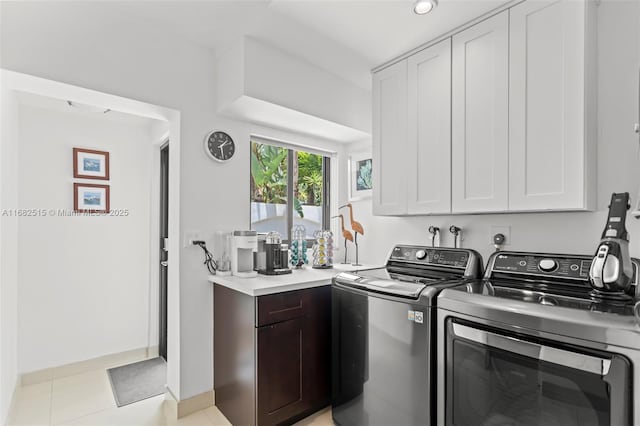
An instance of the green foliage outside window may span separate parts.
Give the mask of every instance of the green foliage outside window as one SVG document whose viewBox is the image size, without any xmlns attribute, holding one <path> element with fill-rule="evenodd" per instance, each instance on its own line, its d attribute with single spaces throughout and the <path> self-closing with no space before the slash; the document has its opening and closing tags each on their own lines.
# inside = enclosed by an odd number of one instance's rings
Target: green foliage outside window
<svg viewBox="0 0 640 426">
<path fill-rule="evenodd" d="M 303 204 L 309 205 L 322 206 L 323 181 L 322 168 L 323 156 L 297 151 L 298 173 L 298 181 L 297 195 Z"/>
<path fill-rule="evenodd" d="M 286 149 L 263 144 L 252 143 L 251 150 L 251 187 L 252 201 L 259 202 L 281 204 L 286 204 L 287 192 L 287 160 L 288 150 Z"/>
<path fill-rule="evenodd" d="M 287 182 L 288 178 L 287 161 L 289 153 L 288 149 L 252 142 L 251 147 L 251 201 L 258 202 L 280 204 L 287 204 Z M 323 193 L 322 156 L 300 151 L 291 151 L 293 158 L 293 177 L 294 209 L 300 217 L 303 217 L 302 205 L 321 206 Z"/>
</svg>

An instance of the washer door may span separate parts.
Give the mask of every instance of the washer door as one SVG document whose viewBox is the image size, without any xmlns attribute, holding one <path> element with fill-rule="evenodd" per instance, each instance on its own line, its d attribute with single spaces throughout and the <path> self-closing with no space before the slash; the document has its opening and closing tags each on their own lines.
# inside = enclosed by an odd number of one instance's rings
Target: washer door
<svg viewBox="0 0 640 426">
<path fill-rule="evenodd" d="M 632 416 L 631 395 L 631 364 L 624 356 L 566 346 L 559 342 L 538 341 L 528 337 L 514 335 L 450 317 L 447 321 L 446 356 L 446 424 L 460 426 L 526 425 L 565 426 L 583 426 L 630 425 Z"/>
</svg>

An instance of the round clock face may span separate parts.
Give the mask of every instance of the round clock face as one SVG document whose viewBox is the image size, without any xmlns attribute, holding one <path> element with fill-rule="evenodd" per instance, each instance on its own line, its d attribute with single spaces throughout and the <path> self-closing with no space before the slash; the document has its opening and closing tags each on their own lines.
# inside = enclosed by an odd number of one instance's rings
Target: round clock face
<svg viewBox="0 0 640 426">
<path fill-rule="evenodd" d="M 210 132 L 205 140 L 205 150 L 212 159 L 223 162 L 230 160 L 233 156 L 235 152 L 235 144 L 232 138 L 227 133 L 220 131 Z"/>
</svg>

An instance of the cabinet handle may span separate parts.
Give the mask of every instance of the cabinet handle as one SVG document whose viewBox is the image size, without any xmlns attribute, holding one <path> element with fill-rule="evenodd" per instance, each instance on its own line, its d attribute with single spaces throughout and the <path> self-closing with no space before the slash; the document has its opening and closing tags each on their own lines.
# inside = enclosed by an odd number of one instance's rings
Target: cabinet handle
<svg viewBox="0 0 640 426">
<path fill-rule="evenodd" d="M 453 333 L 457 336 L 487 346 L 522 355 L 528 357 L 562 366 L 576 369 L 603 376 L 608 374 L 611 364 L 611 360 L 587 355 L 547 346 L 494 333 L 454 323 L 453 326 Z"/>
</svg>

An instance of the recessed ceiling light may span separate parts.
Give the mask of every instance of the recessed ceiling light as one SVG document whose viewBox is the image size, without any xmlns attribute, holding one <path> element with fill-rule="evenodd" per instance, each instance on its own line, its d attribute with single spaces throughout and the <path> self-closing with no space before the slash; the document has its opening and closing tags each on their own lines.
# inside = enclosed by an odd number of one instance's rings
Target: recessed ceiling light
<svg viewBox="0 0 640 426">
<path fill-rule="evenodd" d="M 421 15 L 429 13 L 432 10 L 438 5 L 438 0 L 416 0 L 414 4 L 413 9 L 414 13 Z"/>
<path fill-rule="evenodd" d="M 83 111 L 95 113 L 107 113 L 112 110 L 108 109 L 105 109 L 105 108 L 92 105 L 84 104 L 67 100 L 67 104 L 71 107 L 73 107 Z"/>
</svg>

